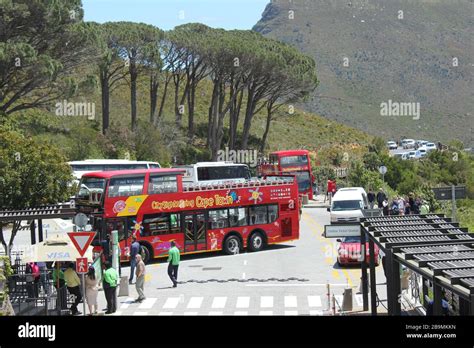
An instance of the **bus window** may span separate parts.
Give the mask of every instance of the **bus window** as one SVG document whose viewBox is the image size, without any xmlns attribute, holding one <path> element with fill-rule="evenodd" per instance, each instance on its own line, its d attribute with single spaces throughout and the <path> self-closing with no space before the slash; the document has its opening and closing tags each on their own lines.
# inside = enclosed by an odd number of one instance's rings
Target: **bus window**
<svg viewBox="0 0 474 348">
<path fill-rule="evenodd" d="M 274 204 L 275 205 L 269 205 L 268 208 L 268 222 L 271 223 L 277 220 L 278 216 L 278 205 Z"/>
<path fill-rule="evenodd" d="M 249 208 L 250 224 L 250 225 L 261 224 L 266 224 L 267 222 L 267 206 L 252 206 Z"/>
<path fill-rule="evenodd" d="M 228 227 L 228 213 L 227 209 L 220 209 L 218 210 L 210 210 L 209 213 L 209 229 L 215 229 L 224 228 Z"/>
<path fill-rule="evenodd" d="M 149 163 L 149 168 L 153 169 L 160 168 L 160 165 L 156 163 Z"/>
<path fill-rule="evenodd" d="M 177 184 L 177 179 L 175 175 L 169 176 L 156 176 L 150 175 L 150 179 L 148 189 L 148 194 L 171 193 L 178 191 Z"/>
<path fill-rule="evenodd" d="M 247 225 L 247 219 L 246 208 L 240 207 L 236 208 L 230 208 L 229 211 L 229 218 L 230 226 L 232 227 L 243 226 Z"/>
<path fill-rule="evenodd" d="M 308 163 L 308 157 L 305 155 L 297 155 L 293 156 L 285 156 L 281 157 L 280 162 L 281 166 L 303 165 L 307 165 Z"/>
<path fill-rule="evenodd" d="M 218 180 L 235 179 L 249 179 L 250 177 L 248 170 L 246 166 L 214 166 L 212 167 L 198 167 L 197 169 L 198 177 L 198 181 Z"/>
<path fill-rule="evenodd" d="M 178 213 L 172 213 L 174 214 L 169 214 L 170 216 L 170 233 L 179 233 L 181 232 L 180 223 L 180 214 Z"/>
<path fill-rule="evenodd" d="M 127 177 L 119 177 L 110 179 L 110 182 L 108 190 L 108 197 L 120 197 L 137 195 L 141 195 L 143 191 L 144 180 L 145 176 Z"/>
<path fill-rule="evenodd" d="M 145 215 L 142 225 L 143 225 L 143 231 L 142 236 L 151 236 L 165 234 L 169 234 L 169 214 L 165 213 L 161 213 L 159 214 L 149 215 Z M 172 214 L 175 215 L 177 214 Z"/>
</svg>

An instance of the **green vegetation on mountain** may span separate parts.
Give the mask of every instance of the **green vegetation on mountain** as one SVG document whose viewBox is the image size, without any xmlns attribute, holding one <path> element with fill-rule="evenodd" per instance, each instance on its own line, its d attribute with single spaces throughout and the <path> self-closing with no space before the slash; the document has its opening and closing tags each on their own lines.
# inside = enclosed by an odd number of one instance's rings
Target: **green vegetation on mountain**
<svg viewBox="0 0 474 348">
<path fill-rule="evenodd" d="M 474 120 L 473 76 L 472 71 L 472 38 L 473 32 L 472 1 L 466 0 L 451 1 L 365 0 L 275 0 L 268 4 L 260 20 L 253 29 L 267 37 L 279 40 L 294 46 L 316 60 L 320 84 L 308 100 L 302 104 L 303 108 L 327 118 L 368 132 L 386 139 L 406 137 L 447 143 L 454 139 L 462 140 L 467 147 L 474 146 L 473 130 Z M 418 120 L 411 116 L 381 116 L 381 103 L 390 101 L 401 103 L 420 103 L 420 116 Z"/>
</svg>

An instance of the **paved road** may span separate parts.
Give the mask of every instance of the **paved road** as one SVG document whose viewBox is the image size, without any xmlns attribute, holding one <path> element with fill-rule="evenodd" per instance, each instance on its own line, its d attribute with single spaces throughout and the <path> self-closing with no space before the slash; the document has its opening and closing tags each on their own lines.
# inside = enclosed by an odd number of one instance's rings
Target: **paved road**
<svg viewBox="0 0 474 348">
<path fill-rule="evenodd" d="M 337 244 L 333 241 L 322 237 L 323 225 L 329 223 L 329 215 L 324 208 L 309 208 L 304 210 L 301 222 L 301 234 L 299 240 L 281 245 L 273 246 L 261 252 L 226 256 L 214 253 L 184 256 L 179 269 L 179 285 L 174 289 L 167 275 L 167 264 L 161 261 L 148 265 L 145 286 L 146 300 L 140 304 L 133 301 L 137 296 L 134 285 L 130 286 L 129 296 L 119 297 L 117 315 L 323 315 L 328 314 L 327 283 L 331 284 L 331 290 L 341 304 L 343 290 L 347 285 L 353 288 L 355 310 L 362 308 L 362 298 L 360 294 L 356 294 L 359 288 L 360 268 L 339 268 L 336 264 Z M 99 308 L 105 308 L 104 293 L 99 292 Z M 378 266 L 377 277 L 379 283 L 384 281 L 382 268 Z M 122 267 L 122 276 L 129 275 L 129 267 Z M 383 293 L 382 286 L 379 293 Z"/>
</svg>

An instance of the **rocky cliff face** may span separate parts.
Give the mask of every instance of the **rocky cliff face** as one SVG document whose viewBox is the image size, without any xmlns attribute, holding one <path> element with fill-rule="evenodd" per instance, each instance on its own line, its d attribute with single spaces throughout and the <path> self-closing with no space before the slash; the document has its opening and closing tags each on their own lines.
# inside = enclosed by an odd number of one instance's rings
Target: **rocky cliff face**
<svg viewBox="0 0 474 348">
<path fill-rule="evenodd" d="M 387 138 L 407 137 L 445 142 L 454 139 L 463 140 L 466 146 L 474 145 L 473 131 L 474 119 L 473 77 L 474 29 L 474 3 L 468 0 L 283 0 L 273 0 L 265 9 L 260 20 L 253 29 L 269 37 L 289 43 L 315 58 L 319 72 L 320 85 L 310 100 L 303 105 L 306 109 L 324 116 Z M 381 110 L 388 105 L 392 107 L 387 115 Z M 415 112 L 419 106 L 419 115 Z"/>
</svg>

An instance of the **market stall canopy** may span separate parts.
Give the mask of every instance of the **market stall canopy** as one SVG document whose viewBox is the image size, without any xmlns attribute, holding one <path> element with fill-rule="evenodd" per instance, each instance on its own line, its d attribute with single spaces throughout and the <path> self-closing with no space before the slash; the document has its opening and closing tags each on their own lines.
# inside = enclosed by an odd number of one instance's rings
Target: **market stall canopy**
<svg viewBox="0 0 474 348">
<path fill-rule="evenodd" d="M 49 262 L 74 261 L 81 256 L 67 235 L 55 235 L 42 242 L 31 246 L 28 250 L 26 250 L 22 259 L 23 262 Z M 92 245 L 87 250 L 83 257 L 87 257 L 91 261 L 93 260 Z"/>
</svg>

